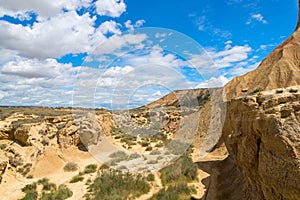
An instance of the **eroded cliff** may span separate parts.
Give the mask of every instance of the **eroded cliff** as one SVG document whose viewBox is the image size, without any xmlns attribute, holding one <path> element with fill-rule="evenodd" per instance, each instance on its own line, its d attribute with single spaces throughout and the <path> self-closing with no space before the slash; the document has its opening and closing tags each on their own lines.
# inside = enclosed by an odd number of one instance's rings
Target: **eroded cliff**
<svg viewBox="0 0 300 200">
<path fill-rule="evenodd" d="M 256 199 L 296 200 L 300 199 L 300 186 L 299 182 L 300 178 L 300 99 L 299 86 L 295 87 L 262 92 L 255 95 L 237 98 L 232 100 L 227 103 L 227 113 L 224 127 L 223 134 L 227 148 L 235 163 L 250 183 L 252 187 L 252 191 L 256 191 Z"/>
</svg>

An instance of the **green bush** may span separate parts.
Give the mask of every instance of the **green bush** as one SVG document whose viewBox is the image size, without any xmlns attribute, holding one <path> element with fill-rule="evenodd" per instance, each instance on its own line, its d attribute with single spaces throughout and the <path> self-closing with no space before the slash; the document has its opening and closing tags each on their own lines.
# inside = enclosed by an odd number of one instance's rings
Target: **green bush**
<svg viewBox="0 0 300 200">
<path fill-rule="evenodd" d="M 97 169 L 97 165 L 95 164 L 90 164 L 86 166 L 84 170 L 84 173 L 87 174 L 96 172 Z"/>
<path fill-rule="evenodd" d="M 79 175 L 77 175 L 75 176 L 71 179 L 70 183 L 75 183 L 83 180 L 85 178 Z"/>
<path fill-rule="evenodd" d="M 173 200 L 186 200 L 191 199 L 191 194 L 195 191 L 189 187 L 186 183 L 178 183 L 180 184 L 170 185 L 166 190 L 165 188 L 160 190 L 157 194 L 152 197 L 151 200 L 157 199 L 160 200 L 168 199 Z"/>
<path fill-rule="evenodd" d="M 35 191 L 37 187 L 36 183 L 32 183 L 34 184 L 28 184 L 24 187 L 22 188 L 22 192 L 26 193 L 30 192 L 34 192 Z"/>
<path fill-rule="evenodd" d="M 177 183 L 179 184 L 171 185 L 166 189 L 166 188 L 161 189 L 157 194 L 150 198 L 150 200 L 189 200 L 191 199 L 191 194 L 195 192 L 192 188 L 191 188 L 185 183 Z"/>
<path fill-rule="evenodd" d="M 109 171 L 101 171 L 97 177 L 94 181 L 88 188 L 89 193 L 86 196 L 87 199 L 92 199 L 99 200 L 97 199 L 105 200 L 128 199 L 134 199 L 150 191 L 150 186 L 148 182 L 140 175 L 135 176 L 129 173 L 124 173 L 113 170 Z"/>
<path fill-rule="evenodd" d="M 181 157 L 177 160 L 177 161 L 170 165 L 160 170 L 162 183 L 165 185 L 172 183 L 184 182 L 188 182 L 197 179 L 197 172 L 198 168 L 197 165 L 192 162 L 191 158 L 186 155 L 185 155 Z"/>
<path fill-rule="evenodd" d="M 72 196 L 73 194 L 73 192 L 68 188 L 64 185 L 60 185 L 58 189 L 59 190 L 53 191 L 55 192 L 47 193 L 43 192 L 42 195 L 41 200 L 64 200 Z"/>
<path fill-rule="evenodd" d="M 1 150 L 4 150 L 7 146 L 7 144 L 1 144 L 0 147 Z"/>
<path fill-rule="evenodd" d="M 108 156 L 111 158 L 114 158 L 127 157 L 127 154 L 123 151 L 115 151 L 117 152 L 114 152 Z"/>
<path fill-rule="evenodd" d="M 133 153 L 129 155 L 128 160 L 130 160 L 137 159 L 141 157 L 142 156 L 137 153 Z"/>
<path fill-rule="evenodd" d="M 52 183 L 49 182 L 49 179 L 45 178 L 38 180 L 38 184 L 40 184 L 44 187 L 41 189 L 48 191 L 52 191 L 56 190 L 57 186 L 56 188 L 56 184 Z"/>
<path fill-rule="evenodd" d="M 44 178 L 36 182 L 26 185 L 22 190 L 25 194 L 25 196 L 20 200 L 36 200 L 38 197 L 37 186 L 38 184 L 43 186 L 40 200 L 64 200 L 72 196 L 72 191 L 65 186 L 64 185 L 60 185 L 57 190 L 56 184 L 49 182 L 49 179 L 45 178 Z"/>
<path fill-rule="evenodd" d="M 63 170 L 64 168 L 64 171 L 75 171 L 79 168 L 78 167 L 77 163 L 73 162 L 69 162 L 64 166 Z"/>
<path fill-rule="evenodd" d="M 152 174 L 148 174 L 147 178 L 148 179 L 146 180 L 151 182 L 155 180 L 155 178 L 154 174 L 150 173 Z"/>
<path fill-rule="evenodd" d="M 35 191 L 31 192 L 29 192 L 24 195 L 26 196 L 20 199 L 21 200 L 36 200 L 38 196 L 38 193 Z"/>
</svg>

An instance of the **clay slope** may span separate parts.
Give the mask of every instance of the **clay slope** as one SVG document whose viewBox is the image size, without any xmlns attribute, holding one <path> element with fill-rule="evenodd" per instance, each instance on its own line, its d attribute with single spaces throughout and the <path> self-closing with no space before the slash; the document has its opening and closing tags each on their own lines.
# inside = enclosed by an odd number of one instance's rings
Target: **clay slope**
<svg viewBox="0 0 300 200">
<path fill-rule="evenodd" d="M 210 94 L 210 90 L 208 89 L 193 89 L 189 90 L 178 90 L 170 93 L 154 102 L 150 103 L 144 107 L 151 108 L 157 106 L 163 106 L 161 107 L 170 106 L 177 106 L 175 107 L 184 106 L 189 106 L 187 107 L 202 105 L 209 99 Z"/>
<path fill-rule="evenodd" d="M 264 59 L 257 69 L 239 77 L 236 77 L 225 86 L 226 99 L 231 99 L 238 96 L 248 94 L 258 90 L 268 90 L 278 88 L 283 88 L 295 85 L 300 85 L 300 12 L 299 15 L 299 20 L 295 32 L 285 41 L 272 52 L 271 52 L 269 56 Z"/>
</svg>

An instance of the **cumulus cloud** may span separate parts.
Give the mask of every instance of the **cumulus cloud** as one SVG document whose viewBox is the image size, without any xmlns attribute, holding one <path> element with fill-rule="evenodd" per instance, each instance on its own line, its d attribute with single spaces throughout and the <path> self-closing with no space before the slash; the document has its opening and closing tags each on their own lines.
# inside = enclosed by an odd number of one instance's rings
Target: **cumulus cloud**
<svg viewBox="0 0 300 200">
<path fill-rule="evenodd" d="M 136 28 L 141 27 L 145 22 L 145 20 L 139 20 L 134 23 L 136 24 L 132 24 L 132 21 L 131 20 L 127 20 L 124 24 L 126 28 L 130 31 L 132 31 Z"/>
<path fill-rule="evenodd" d="M 74 11 L 70 12 L 62 13 L 52 18 L 47 19 L 39 23 L 36 23 L 31 27 L 13 24 L 4 21 L 0 21 L 0 33 L 1 47 L 17 51 L 23 56 L 41 58 L 57 58 L 69 53 L 79 53 L 88 51 L 91 45 L 91 35 L 94 35 L 94 40 L 103 41 L 105 38 L 102 33 L 93 34 L 95 30 L 93 26 L 96 18 L 90 18 L 88 13 L 80 16 Z"/>
<path fill-rule="evenodd" d="M 104 42 L 100 45 L 98 45 L 92 53 L 99 55 L 102 54 L 117 53 L 117 50 L 119 50 L 123 47 L 125 47 L 129 48 L 128 51 L 130 51 L 130 47 L 134 48 L 138 48 L 138 47 L 142 48 L 144 46 L 139 46 L 141 45 L 142 41 L 143 41 L 148 37 L 144 34 L 126 34 L 121 36 L 119 35 L 114 35 L 109 38 Z"/>
<path fill-rule="evenodd" d="M 119 24 L 114 21 L 110 20 L 111 21 L 106 21 L 101 24 L 98 29 L 99 30 L 104 34 L 110 33 L 117 34 L 121 34 L 121 30 L 119 29 L 120 25 L 121 24 Z"/>
<path fill-rule="evenodd" d="M 208 52 L 214 62 L 214 65 L 218 68 L 223 68 L 227 67 L 232 66 L 233 63 L 240 62 L 248 58 L 248 54 L 252 51 L 252 48 L 247 45 L 241 46 L 237 46 L 229 47 L 227 43 L 227 47 L 225 50 L 217 52 L 218 51 L 214 51 Z"/>
<path fill-rule="evenodd" d="M 122 13 L 126 11 L 126 5 L 123 0 L 98 0 L 95 5 L 96 5 L 96 10 L 99 15 L 102 16 L 119 17 Z"/>
<path fill-rule="evenodd" d="M 212 79 L 206 80 L 203 82 L 197 85 L 197 88 L 213 88 L 222 87 L 227 83 L 230 81 L 230 80 L 223 76 L 221 76 L 217 77 L 218 78 L 214 77 L 210 78 Z"/>
<path fill-rule="evenodd" d="M 0 100 L 0 105 L 70 105 L 72 97 L 70 93 L 70 88 L 76 79 L 77 69 L 73 68 L 71 64 L 63 64 L 59 63 L 54 59 L 50 59 L 42 60 L 22 58 L 19 57 L 16 61 L 10 61 L 0 68 L 0 92 L 3 96 Z"/>
<path fill-rule="evenodd" d="M 90 6 L 92 0 L 67 0 L 69 1 L 59 0 L 44 1 L 36 0 L 28 0 L 24 1 L 14 0 L 11 0 L 7 1 L 0 1 L 0 17 L 6 15 L 20 18 L 24 17 L 24 19 L 28 19 L 28 13 L 34 13 L 38 15 L 43 18 L 48 17 L 52 17 L 57 15 L 61 13 L 63 9 L 70 10 L 76 10 L 81 8 Z"/>
<path fill-rule="evenodd" d="M 122 67 L 117 66 L 115 67 L 110 68 L 103 73 L 103 76 L 110 77 L 114 77 L 123 76 L 134 72 L 134 68 L 132 66 L 128 66 Z"/>
<path fill-rule="evenodd" d="M 58 63 L 55 59 L 47 59 L 43 61 L 41 61 L 34 59 L 19 59 L 16 61 L 11 61 L 5 64 L 2 68 L 1 72 L 4 74 L 13 75 L 28 78 L 53 78 L 59 76 L 61 72 L 62 73 L 71 69 L 71 65 L 69 64 L 62 64 Z"/>
<path fill-rule="evenodd" d="M 162 47 L 161 47 L 157 45 L 153 46 L 148 54 L 144 55 L 140 55 L 136 56 L 134 55 L 130 55 L 127 57 L 125 57 L 128 63 L 135 66 L 141 66 L 146 64 L 150 64 L 165 67 L 177 68 L 178 67 L 183 66 L 187 63 L 186 62 L 178 58 L 173 54 L 169 53 L 165 53 Z"/>
</svg>

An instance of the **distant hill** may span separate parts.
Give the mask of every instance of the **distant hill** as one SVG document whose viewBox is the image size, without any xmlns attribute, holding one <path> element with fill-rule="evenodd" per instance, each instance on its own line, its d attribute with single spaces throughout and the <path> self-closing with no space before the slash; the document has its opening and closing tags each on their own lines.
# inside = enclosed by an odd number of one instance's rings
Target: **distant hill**
<svg viewBox="0 0 300 200">
<path fill-rule="evenodd" d="M 269 54 L 262 62 L 257 69 L 246 74 L 235 78 L 231 81 L 225 86 L 225 91 L 227 99 L 231 99 L 237 96 L 249 94 L 259 90 L 268 90 L 278 88 L 284 88 L 289 86 L 300 85 L 300 13 L 299 18 L 297 26 L 294 33 L 286 40 Z"/>
</svg>

